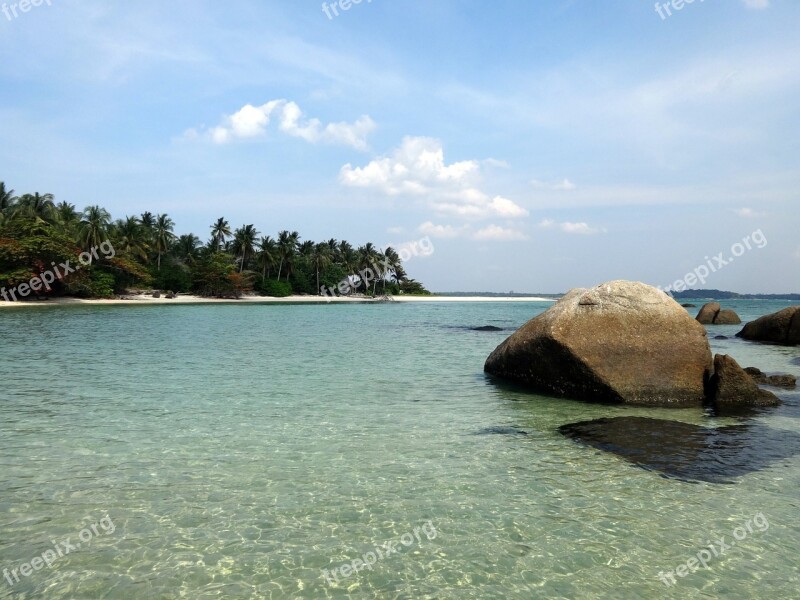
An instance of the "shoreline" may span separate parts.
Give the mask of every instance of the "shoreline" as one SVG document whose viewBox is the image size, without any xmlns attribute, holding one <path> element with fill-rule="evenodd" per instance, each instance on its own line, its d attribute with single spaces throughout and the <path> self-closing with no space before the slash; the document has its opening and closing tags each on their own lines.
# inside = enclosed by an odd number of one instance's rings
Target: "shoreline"
<svg viewBox="0 0 800 600">
<path fill-rule="evenodd" d="M 143 295 L 127 296 L 122 299 L 94 299 L 60 298 L 40 301 L 0 302 L 0 308 L 64 306 L 107 306 L 164 305 L 223 304 L 346 304 L 350 303 L 375 304 L 387 303 L 383 298 L 353 297 L 291 296 L 281 298 L 261 296 L 244 296 L 239 299 L 230 299 L 208 298 L 192 295 L 180 295 L 173 299 L 159 298 Z M 463 297 L 457 296 L 389 296 L 390 302 L 409 303 L 499 302 L 555 302 L 554 299 L 538 297 L 498 297 L 476 296 Z"/>
</svg>

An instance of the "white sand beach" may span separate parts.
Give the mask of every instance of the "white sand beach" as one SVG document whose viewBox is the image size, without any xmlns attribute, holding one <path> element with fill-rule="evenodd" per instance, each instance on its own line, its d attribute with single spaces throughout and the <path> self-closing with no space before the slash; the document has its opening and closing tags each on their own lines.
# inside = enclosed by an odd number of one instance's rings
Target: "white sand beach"
<svg viewBox="0 0 800 600">
<path fill-rule="evenodd" d="M 0 302 L 0 308 L 33 307 L 90 305 L 103 306 L 191 304 L 312 304 L 355 303 L 377 303 L 386 302 L 385 298 L 374 299 L 360 296 L 353 297 L 291 296 L 281 298 L 249 295 L 236 299 L 227 299 L 209 298 L 193 295 L 181 295 L 171 300 L 165 297 L 155 298 L 150 295 L 141 294 L 124 296 L 120 299 L 92 299 L 60 298 L 43 301 Z M 389 301 L 400 302 L 423 302 L 432 303 L 455 302 L 554 302 L 554 299 L 539 297 L 450 296 L 398 296 L 389 296 Z"/>
</svg>

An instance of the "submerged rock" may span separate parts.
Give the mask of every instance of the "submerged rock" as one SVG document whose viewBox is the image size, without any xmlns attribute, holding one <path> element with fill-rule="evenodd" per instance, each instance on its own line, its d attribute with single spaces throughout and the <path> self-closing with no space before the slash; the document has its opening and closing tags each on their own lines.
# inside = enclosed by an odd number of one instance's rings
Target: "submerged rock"
<svg viewBox="0 0 800 600">
<path fill-rule="evenodd" d="M 787 374 L 768 375 L 764 373 L 759 369 L 754 367 L 748 367 L 743 370 L 758 384 L 769 385 L 775 387 L 781 387 L 791 389 L 795 388 L 797 379 L 795 376 Z"/>
<path fill-rule="evenodd" d="M 764 316 L 748 324 L 736 335 L 742 339 L 789 345 L 800 345 L 800 306 L 793 306 L 772 314 Z"/>
<path fill-rule="evenodd" d="M 737 313 L 730 309 L 722 309 L 718 302 L 712 302 L 704 305 L 700 310 L 696 318 L 701 324 L 708 325 L 740 324 L 741 320 Z"/>
<path fill-rule="evenodd" d="M 547 311 L 528 322 L 493 351 L 484 365 L 487 373 L 525 385 L 534 390 L 551 395 L 594 401 L 660 406 L 698 406 L 704 403 L 704 385 L 710 373 L 712 360 L 705 329 L 672 299 L 660 290 L 639 282 L 613 281 L 593 288 L 572 290 Z"/>
<path fill-rule="evenodd" d="M 757 424 L 746 424 L 715 428 L 707 428 L 692 424 L 666 420 L 640 417 L 616 417 L 569 424 L 558 428 L 561 434 L 575 441 L 619 456 L 641 468 L 657 472 L 663 476 L 691 482 L 730 483 L 734 478 L 763 469 L 800 453 L 800 435 L 784 430 L 779 431 Z"/>
<path fill-rule="evenodd" d="M 696 305 L 694 304 L 689 303 L 685 303 L 681 305 L 681 306 L 685 308 L 696 307 Z"/>
<path fill-rule="evenodd" d="M 493 426 L 481 430 L 475 433 L 475 435 L 529 435 L 526 431 L 516 429 L 512 427 L 502 426 Z"/>
<path fill-rule="evenodd" d="M 504 329 L 499 327 L 493 326 L 481 326 L 479 327 L 471 327 L 470 329 L 474 331 L 489 332 L 494 332 L 501 331 Z"/>
<path fill-rule="evenodd" d="M 760 389 L 751 376 L 730 356 L 717 354 L 714 359 L 714 373 L 709 382 L 709 396 L 717 409 L 728 407 L 755 406 L 777 406 L 781 404 L 781 400 L 769 391 Z"/>
</svg>

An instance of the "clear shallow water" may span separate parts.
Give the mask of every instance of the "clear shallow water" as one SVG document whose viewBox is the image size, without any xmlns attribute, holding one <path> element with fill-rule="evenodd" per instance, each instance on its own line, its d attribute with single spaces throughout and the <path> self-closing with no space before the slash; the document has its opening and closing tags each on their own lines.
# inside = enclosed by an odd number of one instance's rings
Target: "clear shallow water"
<svg viewBox="0 0 800 600">
<path fill-rule="evenodd" d="M 463 303 L 443 305 L 217 306 L 46 308 L 0 311 L 0 569 L 14 569 L 95 522 L 108 514 L 115 527 L 12 586 L 0 578 L 0 598 L 644 598 L 796 598 L 798 588 L 800 456 L 786 456 L 727 485 L 664 478 L 614 455 L 575 443 L 557 431 L 564 424 L 604 417 L 647 416 L 706 426 L 736 425 L 737 419 L 713 419 L 702 411 L 609 407 L 539 397 L 489 382 L 482 373 L 483 360 L 511 331 L 473 332 L 458 327 L 490 325 L 514 329 L 548 305 Z M 667 589 L 657 574 L 678 567 L 720 536 L 727 536 L 757 513 L 764 513 L 770 528 L 750 533 L 722 556 Z M 711 340 L 714 350 L 732 354 L 743 365 L 800 375 L 799 350 L 729 340 Z M 426 536 L 331 587 L 322 574 L 428 523 L 436 529 L 435 539 Z M 796 392 L 778 392 L 787 404 L 747 421 L 754 425 L 800 435 L 800 398 Z M 747 320 L 789 305 L 781 302 L 725 302 Z M 710 335 L 734 335 L 739 326 L 719 326 Z"/>
</svg>

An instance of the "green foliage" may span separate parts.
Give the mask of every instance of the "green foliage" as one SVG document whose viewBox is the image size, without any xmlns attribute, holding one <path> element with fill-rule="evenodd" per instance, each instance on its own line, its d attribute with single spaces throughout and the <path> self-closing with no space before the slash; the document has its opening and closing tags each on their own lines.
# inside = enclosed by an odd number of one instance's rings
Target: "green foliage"
<svg viewBox="0 0 800 600">
<path fill-rule="evenodd" d="M 400 284 L 400 290 L 403 294 L 414 295 L 432 295 L 422 284 L 412 279 L 410 279 Z"/>
<path fill-rule="evenodd" d="M 110 273 L 106 273 L 96 269 L 90 269 L 83 272 L 82 276 L 73 278 L 67 285 L 67 289 L 70 293 L 83 298 L 109 298 L 114 295 L 114 276 Z"/>
<path fill-rule="evenodd" d="M 27 282 L 44 271 L 53 269 L 52 264 L 58 265 L 68 260 L 75 264 L 78 253 L 76 245 L 66 236 L 57 231 L 52 225 L 33 218 L 18 217 L 7 222 L 0 232 L 0 286 L 11 287 Z M 53 291 L 59 291 L 63 286 L 59 281 L 52 285 Z"/>
<path fill-rule="evenodd" d="M 152 287 L 161 290 L 172 290 L 176 292 L 185 293 L 191 291 L 192 287 L 192 275 L 190 269 L 186 266 L 178 262 L 170 260 L 162 261 L 160 272 L 156 269 L 151 273 L 152 277 Z"/>
<path fill-rule="evenodd" d="M 319 243 L 301 239 L 297 231 L 281 231 L 276 238 L 260 237 L 255 225 L 245 225 L 233 232 L 225 218 L 218 219 L 211 227 L 211 239 L 205 246 L 193 233 L 175 237 L 173 221 L 167 215 L 148 212 L 112 221 L 111 215 L 99 205 L 86 207 L 82 212 L 67 202 L 56 203 L 52 194 L 24 194 L 19 197 L 0 180 L 0 287 L 13 288 L 67 261 L 76 264 L 79 253 L 110 242 L 116 256 L 104 257 L 52 284 L 52 289 L 38 295 L 70 293 L 88 297 L 104 297 L 131 287 L 142 285 L 181 292 L 193 291 L 208 296 L 237 297 L 253 288 L 253 279 L 258 281 L 257 289 L 267 295 L 283 297 L 295 293 L 319 295 L 321 285 L 333 290 L 350 276 L 366 269 L 387 271 L 368 287 L 363 282 L 355 292 L 377 294 L 402 292 L 412 294 L 428 293 L 422 285 L 408 278 L 396 252 L 390 248 L 380 249 L 370 242 L 355 249 L 348 241 L 332 239 Z"/>
<path fill-rule="evenodd" d="M 259 290 L 263 295 L 273 297 L 287 297 L 292 295 L 292 287 L 288 282 L 275 280 L 267 278 L 262 281 Z"/>
<path fill-rule="evenodd" d="M 214 297 L 240 297 L 243 293 L 252 289 L 251 273 L 238 273 L 232 256 L 225 253 L 215 252 L 198 262 L 194 271 L 192 289 L 200 295 Z"/>
</svg>

